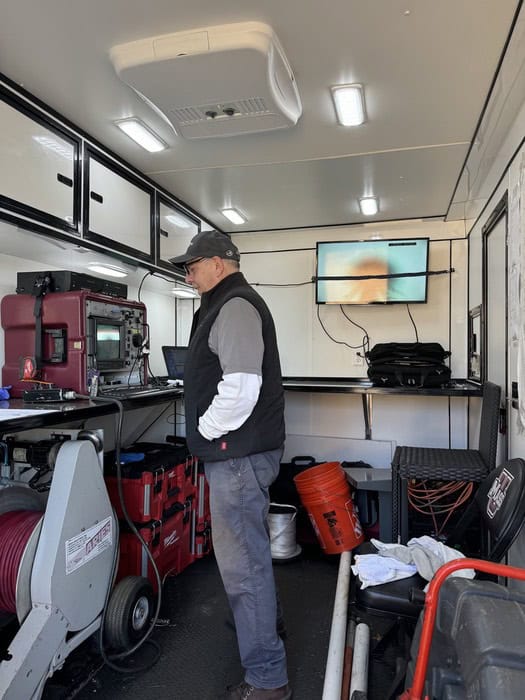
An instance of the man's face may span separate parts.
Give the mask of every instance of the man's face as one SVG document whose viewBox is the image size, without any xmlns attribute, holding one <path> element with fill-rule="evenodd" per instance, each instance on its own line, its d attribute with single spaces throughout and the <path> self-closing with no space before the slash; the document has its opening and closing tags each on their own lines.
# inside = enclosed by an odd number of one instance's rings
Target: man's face
<svg viewBox="0 0 525 700">
<path fill-rule="evenodd" d="M 202 258 L 189 263 L 185 267 L 186 274 L 185 279 L 186 283 L 190 284 L 200 295 L 212 289 L 221 280 L 221 260 L 217 257 L 211 258 Z"/>
<path fill-rule="evenodd" d="M 388 278 L 376 278 L 372 277 L 371 279 L 364 279 L 357 281 L 351 281 L 349 285 L 349 290 L 346 297 L 346 301 L 354 303 L 368 303 L 376 301 L 384 301 L 388 299 Z M 382 260 L 368 259 L 360 263 L 350 270 L 348 274 L 365 276 L 384 275 L 388 274 L 388 266 L 386 262 Z"/>
</svg>

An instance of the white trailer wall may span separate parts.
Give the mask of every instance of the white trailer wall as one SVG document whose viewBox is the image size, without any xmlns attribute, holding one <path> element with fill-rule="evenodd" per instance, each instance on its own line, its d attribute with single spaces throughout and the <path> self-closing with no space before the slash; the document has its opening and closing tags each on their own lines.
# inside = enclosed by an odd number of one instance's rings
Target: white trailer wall
<svg viewBox="0 0 525 700">
<path fill-rule="evenodd" d="M 454 377 L 466 377 L 466 338 L 467 246 L 463 222 L 445 223 L 434 221 L 417 221 L 363 226 L 240 235 L 233 237 L 242 254 L 241 266 L 247 278 L 267 300 L 275 319 L 284 376 L 321 377 L 366 377 L 366 367 L 350 347 L 361 344 L 363 332 L 346 318 L 338 305 L 316 305 L 314 285 L 309 282 L 315 273 L 316 241 L 368 239 L 377 236 L 384 238 L 427 237 L 431 239 L 429 268 L 433 271 L 455 269 L 452 273 L 429 277 L 428 303 L 410 305 L 420 341 L 436 341 L 452 351 L 451 364 Z M 286 392 L 287 434 L 285 460 L 299 454 L 310 454 L 319 459 L 364 460 L 376 467 L 388 467 L 396 444 L 467 447 L 467 400 L 438 397 L 373 396 L 373 440 L 365 440 L 361 397 L 357 395 Z M 368 331 L 371 346 L 379 342 L 417 340 L 406 305 L 382 306 L 343 306 L 345 315 Z M 328 337 L 319 323 L 318 313 L 328 332 L 338 343 Z"/>
</svg>

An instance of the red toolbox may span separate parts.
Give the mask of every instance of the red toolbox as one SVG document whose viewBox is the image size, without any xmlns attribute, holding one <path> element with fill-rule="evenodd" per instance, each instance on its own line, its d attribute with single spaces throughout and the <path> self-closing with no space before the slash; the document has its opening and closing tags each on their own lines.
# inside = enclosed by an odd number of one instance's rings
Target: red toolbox
<svg viewBox="0 0 525 700">
<path fill-rule="evenodd" d="M 188 476 L 191 472 L 194 459 L 189 455 L 185 442 L 181 440 L 178 444 L 152 443 L 137 443 L 121 452 L 121 471 L 123 495 L 127 512 L 131 520 L 136 523 L 144 523 L 153 520 L 163 520 L 164 511 L 170 508 L 173 503 L 184 501 L 186 496 Z M 114 453 L 109 453 L 105 460 L 105 480 L 111 502 L 119 518 L 124 518 L 119 496 Z"/>
<path fill-rule="evenodd" d="M 202 558 L 212 551 L 211 527 L 207 527 L 201 531 L 195 534 L 195 541 L 194 546 L 195 554 L 194 556 L 196 560 Z"/>
<path fill-rule="evenodd" d="M 206 478 L 204 472 L 199 472 L 197 476 L 195 524 L 194 549 L 195 558 L 202 558 L 212 550 L 211 525 L 211 516 L 209 500 L 209 486 Z"/>
<path fill-rule="evenodd" d="M 186 553 L 187 545 L 186 540 L 190 529 L 188 524 L 190 519 L 185 520 L 184 506 L 180 504 L 182 509 L 172 515 L 164 521 L 152 521 L 137 528 L 153 558 L 158 569 L 162 583 L 167 576 L 179 574 L 194 558 L 189 559 Z M 135 575 L 147 577 L 157 591 L 157 581 L 152 565 L 145 548 L 133 532 L 123 529 L 120 534 L 120 556 L 117 580 L 129 575 Z"/>
</svg>

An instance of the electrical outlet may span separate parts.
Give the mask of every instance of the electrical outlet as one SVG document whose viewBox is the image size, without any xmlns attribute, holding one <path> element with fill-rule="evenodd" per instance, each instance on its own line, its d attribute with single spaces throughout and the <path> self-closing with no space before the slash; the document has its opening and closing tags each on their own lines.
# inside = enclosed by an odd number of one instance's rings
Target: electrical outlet
<svg viewBox="0 0 525 700">
<path fill-rule="evenodd" d="M 362 367 L 364 366 L 364 357 L 363 357 L 356 352 L 353 357 L 353 365 L 357 367 L 357 366 Z"/>
</svg>

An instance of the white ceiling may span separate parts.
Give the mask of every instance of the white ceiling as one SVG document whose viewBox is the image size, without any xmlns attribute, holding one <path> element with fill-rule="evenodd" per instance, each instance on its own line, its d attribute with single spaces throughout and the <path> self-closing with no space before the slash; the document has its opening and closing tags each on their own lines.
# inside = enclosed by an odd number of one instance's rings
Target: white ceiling
<svg viewBox="0 0 525 700">
<path fill-rule="evenodd" d="M 364 221 L 357 204 L 358 197 L 373 194 L 380 198 L 380 213 L 368 221 L 446 216 L 511 26 L 518 0 L 281 0 L 148 0 L 83 1 L 79 0 L 3 0 L 0 29 L 0 68 L 2 72 L 159 183 L 221 230 L 236 232 L 357 223 Z M 304 109 L 297 126 L 285 130 L 224 138 L 188 140 L 176 135 L 160 117 L 117 77 L 108 54 L 113 45 L 152 36 L 213 25 L 252 20 L 267 22 L 275 31 L 295 74 Z M 340 127 L 335 120 L 329 87 L 347 81 L 365 85 L 368 119 L 364 126 Z M 169 150 L 154 154 L 145 153 L 114 126 L 114 120 L 133 115 L 141 117 L 169 144 Z M 218 211 L 225 206 L 236 206 L 249 218 L 246 226 L 234 227 Z"/>
</svg>

